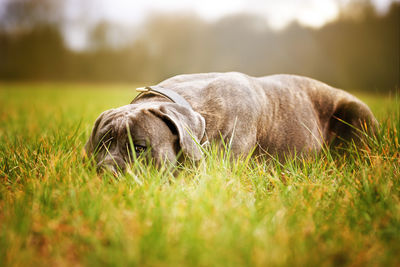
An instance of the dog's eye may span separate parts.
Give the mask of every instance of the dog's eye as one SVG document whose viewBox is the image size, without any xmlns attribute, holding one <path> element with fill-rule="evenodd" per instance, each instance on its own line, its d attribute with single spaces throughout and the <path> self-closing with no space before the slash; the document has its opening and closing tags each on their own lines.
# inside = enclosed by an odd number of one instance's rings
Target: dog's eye
<svg viewBox="0 0 400 267">
<path fill-rule="evenodd" d="M 138 154 L 140 154 L 146 151 L 147 147 L 146 149 L 146 146 L 138 145 L 134 145 L 135 152 Z"/>
</svg>

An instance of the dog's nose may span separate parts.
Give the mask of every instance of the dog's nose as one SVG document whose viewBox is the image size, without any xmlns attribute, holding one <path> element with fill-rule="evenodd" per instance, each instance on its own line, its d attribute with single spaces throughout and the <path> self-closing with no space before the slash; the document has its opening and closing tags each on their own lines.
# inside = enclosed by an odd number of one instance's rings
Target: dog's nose
<svg viewBox="0 0 400 267">
<path fill-rule="evenodd" d="M 97 164 L 97 171 L 100 172 L 107 171 L 112 173 L 116 176 L 120 173 L 125 171 L 125 165 L 123 161 L 118 159 L 114 159 L 112 160 L 105 160 Z"/>
<path fill-rule="evenodd" d="M 100 165 L 102 166 L 98 166 L 97 169 L 98 173 L 109 172 L 113 174 L 114 176 L 118 176 L 119 173 L 118 172 L 117 168 L 116 168 L 112 165 Z"/>
</svg>

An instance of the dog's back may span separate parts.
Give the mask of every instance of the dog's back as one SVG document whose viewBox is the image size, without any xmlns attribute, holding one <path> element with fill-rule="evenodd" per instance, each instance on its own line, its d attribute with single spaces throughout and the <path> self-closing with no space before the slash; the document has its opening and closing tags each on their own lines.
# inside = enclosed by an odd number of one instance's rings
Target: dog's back
<svg viewBox="0 0 400 267">
<path fill-rule="evenodd" d="M 192 105 L 194 110 L 200 113 L 206 119 L 208 138 L 215 139 L 222 138 L 226 141 L 233 137 L 232 151 L 248 152 L 258 143 L 257 153 L 276 153 L 280 154 L 295 150 L 299 152 L 314 150 L 319 150 L 324 142 L 330 142 L 338 136 L 345 139 L 358 138 L 357 131 L 367 122 L 371 129 L 376 128 L 376 120 L 367 105 L 349 93 L 313 79 L 301 76 L 280 74 L 256 78 L 238 72 L 215 73 L 180 75 L 163 81 L 160 85 L 175 91 L 182 95 Z"/>
</svg>

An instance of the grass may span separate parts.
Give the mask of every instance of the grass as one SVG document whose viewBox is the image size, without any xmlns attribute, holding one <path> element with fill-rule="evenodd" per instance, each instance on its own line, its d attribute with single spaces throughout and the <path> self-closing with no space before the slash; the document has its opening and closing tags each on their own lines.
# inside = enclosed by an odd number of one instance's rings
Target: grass
<svg viewBox="0 0 400 267">
<path fill-rule="evenodd" d="M 357 94 L 371 106 L 381 124 L 381 129 L 371 148 L 337 157 L 329 151 L 312 160 L 305 161 L 289 161 L 283 165 L 270 161 L 247 159 L 232 161 L 215 150 L 197 166 L 186 165 L 177 178 L 167 172 L 158 172 L 150 166 L 143 166 L 117 179 L 110 175 L 99 177 L 90 165 L 82 159 L 82 149 L 95 119 L 101 111 L 128 103 L 134 96 L 133 87 L 124 86 L 65 85 L 53 84 L 0 84 L 0 266 L 80 265 L 101 266 L 272 266 L 290 265 L 311 266 L 364 265 L 400 266 L 400 238 L 400 128 L 399 99 L 395 97 Z"/>
</svg>

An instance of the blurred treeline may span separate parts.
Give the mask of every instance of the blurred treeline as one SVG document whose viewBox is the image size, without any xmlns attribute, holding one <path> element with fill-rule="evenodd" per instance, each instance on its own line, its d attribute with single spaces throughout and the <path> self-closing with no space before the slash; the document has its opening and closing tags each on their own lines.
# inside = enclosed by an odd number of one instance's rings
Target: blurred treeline
<svg viewBox="0 0 400 267">
<path fill-rule="evenodd" d="M 357 12 L 345 12 L 336 20 L 319 29 L 306 28 L 294 23 L 280 31 L 271 30 L 262 18 L 246 14 L 227 17 L 213 23 L 208 23 L 193 15 L 174 14 L 153 16 L 144 23 L 123 42 L 116 45 L 110 37 L 116 26 L 105 22 L 99 23 L 90 33 L 91 38 L 87 49 L 82 51 L 72 50 L 65 44 L 61 28 L 54 13 L 52 18 L 45 21 L 10 8 L 6 17 L 0 24 L 17 25 L 22 22 L 21 27 L 0 27 L 0 80 L 36 80 L 118 82 L 156 82 L 174 75 L 184 73 L 219 71 L 239 71 L 252 75 L 259 76 L 277 73 L 291 73 L 304 75 L 319 79 L 337 87 L 348 89 L 384 91 L 399 89 L 399 67 L 400 3 L 393 3 L 389 11 L 383 15 L 378 15 L 370 4 L 357 5 Z"/>
</svg>

